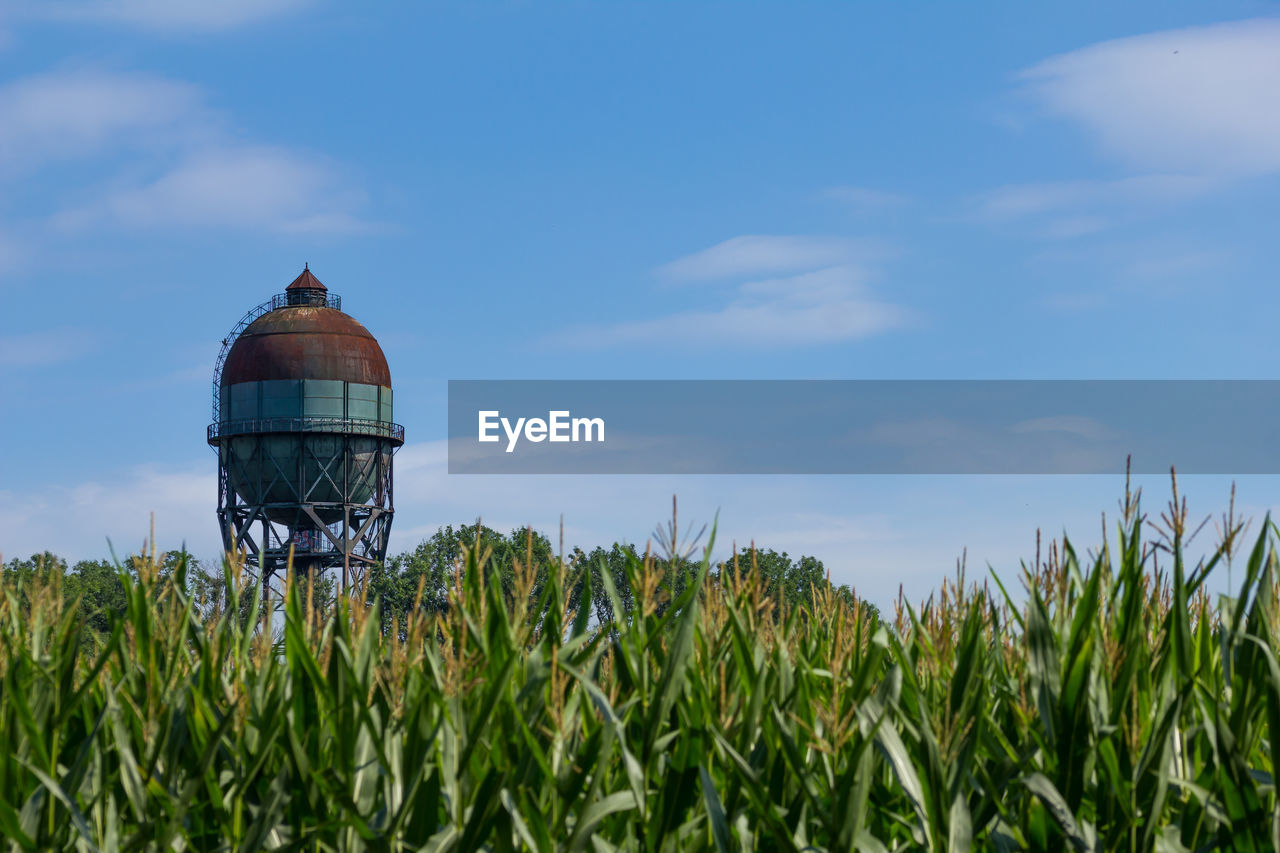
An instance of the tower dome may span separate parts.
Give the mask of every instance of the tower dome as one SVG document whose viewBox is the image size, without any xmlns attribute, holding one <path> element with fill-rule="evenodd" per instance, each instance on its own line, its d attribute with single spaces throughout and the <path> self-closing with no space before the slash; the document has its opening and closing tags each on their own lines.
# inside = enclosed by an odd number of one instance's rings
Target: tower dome
<svg viewBox="0 0 1280 853">
<path fill-rule="evenodd" d="M 375 338 L 362 324 L 336 307 L 330 307 L 327 289 L 307 268 L 285 291 L 284 304 L 254 319 L 234 340 L 224 362 L 220 383 L 223 387 L 249 381 L 301 379 L 331 380 L 390 387 L 390 373 L 383 351 Z"/>
</svg>

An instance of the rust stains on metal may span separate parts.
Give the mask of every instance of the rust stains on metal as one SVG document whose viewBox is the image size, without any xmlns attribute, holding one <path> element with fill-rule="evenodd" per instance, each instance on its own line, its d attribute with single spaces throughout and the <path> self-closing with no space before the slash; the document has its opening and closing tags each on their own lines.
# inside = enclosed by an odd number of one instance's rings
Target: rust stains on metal
<svg viewBox="0 0 1280 853">
<path fill-rule="evenodd" d="M 283 379 L 326 379 L 385 386 L 391 386 L 389 367 L 379 344 L 363 325 L 343 312 L 332 308 L 309 306 L 290 306 L 270 311 L 253 322 L 240 334 L 227 355 L 221 379 L 222 386 L 252 381 Z M 307 270 L 290 286 L 291 290 L 308 276 L 317 288 L 324 288 Z"/>
<path fill-rule="evenodd" d="M 310 272 L 309 267 L 304 267 L 304 271 L 285 289 L 289 291 L 302 289 L 311 290 L 327 291 L 327 288 Z"/>
</svg>

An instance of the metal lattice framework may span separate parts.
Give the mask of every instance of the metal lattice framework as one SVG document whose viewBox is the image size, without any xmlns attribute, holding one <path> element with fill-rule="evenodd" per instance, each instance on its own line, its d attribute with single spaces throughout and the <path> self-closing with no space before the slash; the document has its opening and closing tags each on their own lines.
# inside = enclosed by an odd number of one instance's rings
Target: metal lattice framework
<svg viewBox="0 0 1280 853">
<path fill-rule="evenodd" d="M 313 433 L 255 433 L 236 436 L 234 448 L 228 440 L 219 447 L 219 487 L 218 514 L 226 551 L 245 551 L 248 565 L 269 580 L 283 575 L 291 554 L 295 571 L 318 572 L 343 567 L 343 585 L 358 584 L 367 567 L 384 559 L 393 511 L 393 479 L 392 456 L 399 442 L 389 438 L 376 438 L 348 433 L 328 434 L 322 450 Z M 296 466 L 284 466 L 265 442 L 283 439 L 296 443 Z M 372 482 L 372 493 L 360 501 L 362 491 Z M 315 495 L 337 496 L 339 500 L 315 500 Z"/>
</svg>

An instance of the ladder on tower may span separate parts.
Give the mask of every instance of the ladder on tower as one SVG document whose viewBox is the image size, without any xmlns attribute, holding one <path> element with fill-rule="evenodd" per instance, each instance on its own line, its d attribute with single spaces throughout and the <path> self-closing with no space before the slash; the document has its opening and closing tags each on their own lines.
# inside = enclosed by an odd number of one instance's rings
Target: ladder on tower
<svg viewBox="0 0 1280 853">
<path fill-rule="evenodd" d="M 220 392 L 222 375 L 226 358 L 233 344 L 245 328 L 260 317 L 277 307 L 277 300 L 273 299 L 260 304 L 247 312 L 221 341 L 221 348 L 216 360 L 213 378 L 212 393 L 212 419 L 214 424 L 221 423 L 221 396 Z"/>
</svg>

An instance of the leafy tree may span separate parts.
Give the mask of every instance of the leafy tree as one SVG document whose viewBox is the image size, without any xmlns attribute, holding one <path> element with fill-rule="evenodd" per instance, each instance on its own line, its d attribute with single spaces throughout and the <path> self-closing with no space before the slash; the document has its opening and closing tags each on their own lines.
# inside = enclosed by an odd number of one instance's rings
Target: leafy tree
<svg viewBox="0 0 1280 853">
<path fill-rule="evenodd" d="M 489 565 L 508 595 L 513 592 L 516 567 L 530 561 L 536 572 L 530 600 L 539 600 L 556 557 L 547 536 L 520 527 L 505 535 L 492 528 L 474 525 L 444 526 L 411 551 L 396 555 L 368 571 L 366 593 L 368 600 L 380 599 L 383 631 L 403 631 L 404 618 L 413 607 L 422 584 L 421 609 L 446 613 L 464 550 L 479 547 L 481 553 L 490 552 Z M 638 593 L 632 582 L 644 576 L 645 555 L 634 546 L 615 543 L 608 549 L 598 546 L 588 552 L 576 547 L 569 557 L 566 580 L 570 585 L 567 604 L 576 611 L 582 600 L 589 577 L 592 590 L 590 606 L 596 622 L 603 625 L 634 610 Z M 812 556 L 795 557 L 770 549 L 743 548 L 736 557 L 713 566 L 712 572 L 727 581 L 737 572 L 754 572 L 764 579 L 768 591 L 790 607 L 811 603 L 813 594 L 831 588 L 823 562 Z M 697 570 L 697 561 L 688 557 L 665 559 L 650 555 L 651 577 L 660 578 L 654 591 L 654 610 L 660 615 L 679 597 Z M 615 615 L 613 601 L 606 592 L 605 574 L 611 582 L 624 613 Z M 838 586 L 832 592 L 850 604 L 856 599 L 849 586 Z M 861 602 L 878 621 L 880 612 L 873 605 Z"/>
<path fill-rule="evenodd" d="M 545 535 L 519 527 L 507 535 L 480 524 L 440 527 L 432 537 L 423 541 L 412 551 L 393 556 L 383 564 L 372 568 L 367 576 L 366 595 L 371 602 L 376 596 L 382 603 L 383 631 L 402 630 L 403 619 L 414 605 L 420 583 L 422 587 L 421 608 L 443 614 L 448 608 L 448 596 L 455 583 L 455 576 L 465 549 L 479 548 L 481 554 L 490 552 L 489 564 L 496 573 L 505 593 L 513 593 L 516 566 L 531 563 L 537 573 L 531 597 L 539 597 L 545 584 L 548 570 L 555 558 L 550 541 Z"/>
<path fill-rule="evenodd" d="M 786 551 L 779 553 L 772 549 L 745 547 L 738 552 L 736 562 L 732 558 L 719 564 L 717 570 L 722 580 L 727 581 L 735 577 L 735 573 L 755 573 L 764 580 L 769 591 L 790 607 L 811 603 L 815 593 L 820 593 L 831 585 L 822 562 L 813 556 L 802 556 L 793 560 Z M 853 603 L 856 597 L 847 584 L 834 588 L 835 593 L 848 603 Z M 862 606 L 869 609 L 878 622 L 880 610 L 864 600 Z"/>
<path fill-rule="evenodd" d="M 123 614 L 126 605 L 125 594 L 119 570 L 113 563 L 105 560 L 83 560 L 76 563 L 64 583 L 64 594 L 68 600 L 79 600 L 89 626 L 99 633 L 109 632 L 111 614 Z"/>
<path fill-rule="evenodd" d="M 126 558 L 122 568 L 109 560 L 82 560 L 69 567 L 66 560 L 48 551 L 24 559 L 12 559 L 3 566 L 4 579 L 8 582 L 20 582 L 24 596 L 30 594 L 32 584 L 58 585 L 61 596 L 67 603 L 77 602 L 88 626 L 99 635 L 110 631 L 111 617 L 125 612 L 126 602 L 121 572 L 131 572 L 132 558 Z M 221 572 L 212 572 L 183 549 L 165 553 L 159 567 L 159 576 L 180 581 L 196 603 L 198 611 L 205 619 L 221 612 L 226 606 L 225 582 Z"/>
<path fill-rule="evenodd" d="M 607 572 L 625 612 L 630 612 L 634 605 L 634 598 L 626 569 L 628 560 L 636 562 L 642 559 L 633 546 L 615 543 L 608 551 L 598 546 L 588 553 L 575 548 L 571 564 L 590 573 L 593 592 L 592 603 L 597 621 L 601 624 L 606 624 L 614 618 L 613 605 L 607 593 L 602 575 Z M 575 586 L 570 601 L 576 606 L 581 599 L 585 575 Z"/>
<path fill-rule="evenodd" d="M 3 565 L 4 581 L 28 583 L 34 580 L 40 582 L 51 582 L 55 576 L 61 578 L 67 572 L 67 561 L 48 551 L 38 554 L 34 554 L 28 559 L 12 559 Z"/>
<path fill-rule="evenodd" d="M 575 549 L 571 563 L 580 573 L 570 596 L 570 605 L 576 607 L 581 597 L 588 571 L 592 582 L 592 606 L 597 620 L 601 625 L 612 621 L 615 617 L 613 604 L 606 590 L 603 575 L 607 572 L 625 614 L 630 613 L 637 604 L 637 590 L 633 589 L 632 578 L 642 575 L 646 556 L 633 545 L 615 543 L 607 550 L 598 546 L 588 553 Z M 660 578 L 655 593 L 654 611 L 660 616 L 685 589 L 697 570 L 698 562 L 691 559 L 677 556 L 674 560 L 657 557 L 651 553 L 648 557 L 652 571 Z"/>
</svg>

